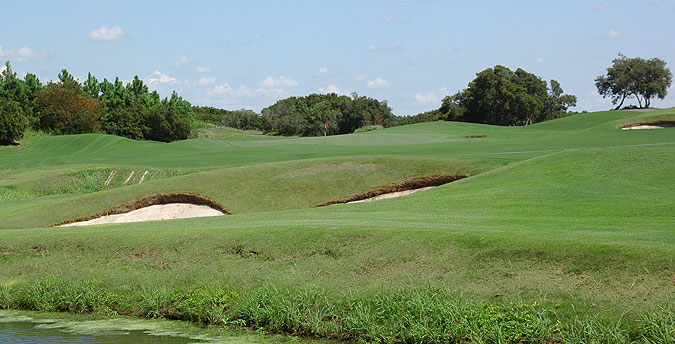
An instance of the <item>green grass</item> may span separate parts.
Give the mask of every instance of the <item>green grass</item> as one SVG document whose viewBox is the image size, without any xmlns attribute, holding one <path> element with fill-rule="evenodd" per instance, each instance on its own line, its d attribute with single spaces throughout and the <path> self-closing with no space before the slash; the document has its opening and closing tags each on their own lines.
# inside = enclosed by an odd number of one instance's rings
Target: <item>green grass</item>
<svg viewBox="0 0 675 344">
<path fill-rule="evenodd" d="M 629 122 L 675 119 L 675 108 L 646 113 L 618 111 L 581 114 L 527 127 L 511 128 L 452 122 L 425 123 L 325 138 L 247 138 L 195 139 L 167 144 L 135 141 L 105 135 L 31 136 L 19 146 L 0 149 L 0 308 L 11 308 L 175 318 L 204 324 L 259 329 L 277 333 L 373 342 L 518 342 L 609 343 L 622 342 L 669 343 L 675 338 L 673 271 L 675 267 L 675 129 L 621 131 L 618 127 Z M 230 216 L 73 228 L 47 227 L 67 219 L 100 213 L 143 196 L 168 192 L 194 192 L 214 199 L 234 214 Z M 402 198 L 368 203 L 312 208 L 317 204 L 409 178 L 443 173 L 466 174 L 469 178 Z M 162 178 L 123 185 L 119 177 L 111 187 L 100 187 L 112 168 L 126 176 L 132 171 L 168 171 Z"/>
</svg>

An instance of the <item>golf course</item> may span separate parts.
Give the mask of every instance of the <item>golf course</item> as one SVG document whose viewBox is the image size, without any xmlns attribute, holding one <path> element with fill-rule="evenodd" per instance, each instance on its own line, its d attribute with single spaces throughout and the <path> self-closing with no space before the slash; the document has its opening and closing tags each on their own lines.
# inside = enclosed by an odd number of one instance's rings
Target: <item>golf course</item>
<svg viewBox="0 0 675 344">
<path fill-rule="evenodd" d="M 673 343 L 675 333 L 675 129 L 621 130 L 626 124 L 675 121 L 675 108 L 647 112 L 617 111 L 585 113 L 522 127 L 506 127 L 447 121 L 429 122 L 328 137 L 271 137 L 240 134 L 163 143 L 96 134 L 51 136 L 28 135 L 17 145 L 0 148 L 0 309 L 92 314 L 97 317 L 128 316 L 185 320 L 204 326 L 228 327 L 305 337 L 380 343 Z M 135 209 L 161 199 L 200 198 L 225 211 L 225 216 L 73 227 L 57 225 Z M 440 176 L 462 176 L 454 181 L 407 196 L 354 204 L 320 205 L 376 190 L 395 189 L 409 181 L 431 179 Z"/>
</svg>

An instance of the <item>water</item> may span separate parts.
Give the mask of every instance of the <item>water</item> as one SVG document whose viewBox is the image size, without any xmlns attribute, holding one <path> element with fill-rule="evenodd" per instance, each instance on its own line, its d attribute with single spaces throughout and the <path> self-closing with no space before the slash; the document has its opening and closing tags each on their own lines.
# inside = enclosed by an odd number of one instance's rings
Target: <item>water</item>
<svg viewBox="0 0 675 344">
<path fill-rule="evenodd" d="M 96 334 L 84 334 L 74 330 L 69 326 L 67 322 L 49 321 L 26 321 L 19 319 L 8 319 L 0 316 L 0 343 L 20 344 L 59 344 L 63 343 L 84 344 L 97 344 L 120 343 L 125 344 L 140 343 L 176 344 L 199 343 L 203 341 L 188 338 L 166 335 L 152 335 L 143 330 L 114 330 L 100 331 Z"/>
</svg>

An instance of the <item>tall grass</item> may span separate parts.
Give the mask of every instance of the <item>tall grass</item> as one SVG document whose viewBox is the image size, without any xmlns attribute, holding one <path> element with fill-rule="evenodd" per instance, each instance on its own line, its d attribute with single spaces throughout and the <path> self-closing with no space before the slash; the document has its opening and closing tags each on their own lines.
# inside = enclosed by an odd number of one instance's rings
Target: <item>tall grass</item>
<svg viewBox="0 0 675 344">
<path fill-rule="evenodd" d="M 0 286 L 0 308 L 97 314 L 106 315 L 124 314 L 144 317 L 186 320 L 205 325 L 245 327 L 265 332 L 373 343 L 630 343 L 673 343 L 675 327 L 675 314 L 672 309 L 661 308 L 641 315 L 636 328 L 629 328 L 621 322 L 611 323 L 596 317 L 582 316 L 566 319 L 562 318 L 553 310 L 536 304 L 476 302 L 464 299 L 461 295 L 448 290 L 430 287 L 384 291 L 377 293 L 329 292 L 314 288 L 279 288 L 268 286 L 242 292 L 205 286 L 186 290 L 158 287 L 116 294 L 90 282 L 71 281 L 50 277 L 30 283 L 19 283 L 9 286 Z"/>
</svg>

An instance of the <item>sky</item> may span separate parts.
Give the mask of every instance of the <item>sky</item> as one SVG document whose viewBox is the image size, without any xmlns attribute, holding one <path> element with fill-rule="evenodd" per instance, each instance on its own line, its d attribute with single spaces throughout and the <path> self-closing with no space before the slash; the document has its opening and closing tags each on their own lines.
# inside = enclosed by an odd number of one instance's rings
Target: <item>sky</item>
<svg viewBox="0 0 675 344">
<path fill-rule="evenodd" d="M 234 109 L 246 108 L 258 111 L 286 97 L 329 92 L 349 95 L 353 92 L 388 102 L 396 115 L 405 116 L 438 108 L 443 96 L 465 89 L 478 72 L 499 64 L 513 69 L 522 68 L 547 80 L 556 79 L 567 93 L 577 95 L 577 112 L 611 109 L 611 100 L 599 96 L 593 83 L 596 77 L 603 74 L 620 52 L 629 57 L 662 58 L 672 70 L 675 62 L 675 0 L 463 1 L 440 0 L 282 1 L 29 1 L 3 2 L 0 24 L 0 61 L 8 60 L 19 75 L 36 74 L 43 83 L 55 79 L 62 68 L 84 80 L 90 72 L 99 79 L 130 81 L 136 74 L 164 97 L 175 90 L 194 105 Z M 654 107 L 675 107 L 675 87 L 671 87 L 666 99 L 651 102 Z"/>
</svg>

